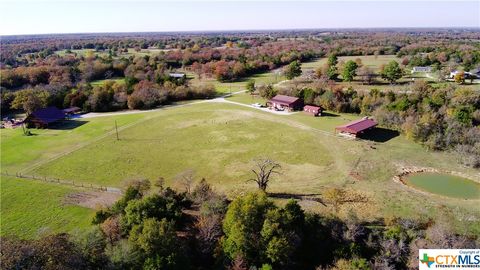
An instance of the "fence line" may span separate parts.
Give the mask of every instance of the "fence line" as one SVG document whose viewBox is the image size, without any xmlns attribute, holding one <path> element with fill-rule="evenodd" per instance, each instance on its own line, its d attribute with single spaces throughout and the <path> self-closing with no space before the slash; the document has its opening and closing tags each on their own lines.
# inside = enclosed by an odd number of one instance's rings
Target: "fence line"
<svg viewBox="0 0 480 270">
<path fill-rule="evenodd" d="M 110 192 L 120 193 L 122 192 L 118 189 L 104 186 L 99 186 L 91 184 L 86 184 L 81 182 L 77 182 L 74 180 L 67 180 L 58 178 L 54 178 L 43 176 L 29 175 L 18 172 L 14 174 L 9 173 L 6 171 L 1 173 L 2 176 L 7 176 L 25 179 L 35 180 L 48 183 L 54 183 L 58 184 L 67 185 L 79 188 L 84 188 L 105 192 Z"/>
</svg>

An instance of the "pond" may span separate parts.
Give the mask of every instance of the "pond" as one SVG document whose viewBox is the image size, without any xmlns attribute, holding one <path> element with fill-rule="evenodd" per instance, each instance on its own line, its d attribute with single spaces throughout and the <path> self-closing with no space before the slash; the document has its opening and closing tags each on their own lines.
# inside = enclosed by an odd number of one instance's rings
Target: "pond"
<svg viewBox="0 0 480 270">
<path fill-rule="evenodd" d="M 480 199 L 480 184 L 468 179 L 448 174 L 434 173 L 417 173 L 406 176 L 405 183 L 408 185 L 421 190 L 436 194 L 455 198 L 468 199 Z"/>
</svg>

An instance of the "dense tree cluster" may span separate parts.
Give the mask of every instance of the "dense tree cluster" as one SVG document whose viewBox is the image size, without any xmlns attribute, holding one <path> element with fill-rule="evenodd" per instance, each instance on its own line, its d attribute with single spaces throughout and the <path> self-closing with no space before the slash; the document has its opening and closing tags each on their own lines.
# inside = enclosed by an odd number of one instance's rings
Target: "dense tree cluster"
<svg viewBox="0 0 480 270">
<path fill-rule="evenodd" d="M 1 269 L 317 269 L 406 269 L 418 265 L 418 249 L 431 247 L 440 248 L 478 248 L 475 238 L 454 234 L 429 220 L 411 220 L 392 218 L 369 223 L 361 222 L 354 215 L 344 221 L 331 217 L 305 212 L 296 201 L 290 200 L 282 207 L 276 206 L 263 191 L 243 195 L 229 203 L 224 196 L 216 194 L 203 178 L 190 192 L 179 193 L 169 188 L 164 188 L 162 180 L 158 182 L 157 189 L 152 190 L 148 180 L 135 181 L 127 188 L 123 197 L 111 207 L 97 212 L 93 221 L 94 226 L 87 232 L 75 235 L 61 234 L 45 235 L 35 240 L 22 240 L 12 237 L 2 237 L 1 258 Z"/>
<path fill-rule="evenodd" d="M 38 104 L 58 106 L 76 104 L 85 109 L 102 111 L 123 108 L 149 108 L 168 101 L 209 96 L 203 89 L 189 87 L 186 79 L 174 80 L 167 74 L 180 67 L 193 71 L 198 77 L 213 77 L 220 81 L 232 81 L 258 72 L 270 70 L 286 65 L 285 74 L 289 79 L 300 75 L 299 62 L 329 54 L 328 65 L 318 70 L 317 75 L 335 80 L 340 76 L 345 81 L 351 81 L 357 74 L 367 83 L 371 83 L 375 77 L 369 68 L 355 61 L 338 64 L 338 56 L 396 54 L 403 59 L 402 66 L 417 66 L 432 65 L 442 78 L 451 71 L 461 65 L 466 72 L 480 64 L 479 43 L 471 41 L 479 38 L 476 32 L 430 30 L 406 31 L 380 31 L 326 32 L 312 31 L 258 33 L 218 33 L 174 34 L 149 33 L 143 34 L 110 34 L 99 36 L 92 34 L 30 36 L 8 37 L 2 39 L 1 75 L 0 86 L 2 97 L 2 112 L 26 107 L 37 108 Z M 11 102 L 20 91 L 25 89 L 36 89 L 29 96 L 46 92 L 52 97 L 42 104 L 31 99 L 32 106 L 10 106 Z M 123 77 L 126 83 L 126 90 L 121 89 L 95 90 L 88 85 L 91 81 Z M 382 77 L 394 83 L 402 74 L 401 68 L 393 62 L 383 68 Z M 159 50 L 146 56 L 128 54 L 129 50 L 139 51 L 146 48 Z M 146 82 L 136 86 L 140 81 L 148 81 L 156 84 L 145 89 Z M 77 49 L 90 49 L 85 54 L 76 54 Z M 459 73 L 458 82 L 464 82 L 466 78 Z M 62 54 L 57 54 L 57 50 L 67 50 Z M 151 97 L 154 101 L 145 101 Z M 17 101 L 25 98 L 19 97 Z"/>
</svg>

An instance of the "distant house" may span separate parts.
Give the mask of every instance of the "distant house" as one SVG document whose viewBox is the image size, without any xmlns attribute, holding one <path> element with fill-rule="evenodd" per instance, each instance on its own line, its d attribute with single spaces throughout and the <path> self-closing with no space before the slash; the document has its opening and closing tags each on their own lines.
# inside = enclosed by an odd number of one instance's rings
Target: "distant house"
<svg viewBox="0 0 480 270">
<path fill-rule="evenodd" d="M 186 78 L 186 74 L 184 73 L 169 73 L 169 77 L 171 78 L 180 79 L 184 79 Z"/>
<path fill-rule="evenodd" d="M 28 115 L 24 121 L 24 123 L 34 126 L 38 128 L 45 128 L 49 126 L 51 124 L 58 121 L 65 119 L 65 113 L 61 110 L 55 107 L 48 107 L 46 108 L 40 109 L 35 111 L 29 115 Z"/>
<path fill-rule="evenodd" d="M 297 110 L 301 109 L 303 105 L 303 101 L 297 97 L 293 97 L 284 95 L 277 95 L 267 102 L 267 106 L 270 108 L 278 110 L 286 110 L 290 111 Z"/>
<path fill-rule="evenodd" d="M 323 110 L 321 107 L 309 105 L 305 105 L 307 106 L 304 106 L 303 111 L 308 114 L 310 114 L 314 116 L 320 116 Z"/>
<path fill-rule="evenodd" d="M 473 70 L 469 71 L 471 72 L 467 72 L 455 70 L 451 72 L 450 73 L 449 77 L 450 79 L 454 79 L 457 74 L 462 73 L 464 74 L 465 79 L 471 79 L 480 78 L 480 71 L 477 69 Z"/>
<path fill-rule="evenodd" d="M 423 73 L 428 73 L 432 71 L 432 67 L 428 66 L 415 66 L 417 67 L 413 67 L 411 73 L 414 73 L 418 72 Z"/>
<path fill-rule="evenodd" d="M 346 135 L 352 137 L 356 137 L 361 134 L 365 131 L 375 127 L 377 124 L 374 120 L 367 118 L 369 117 L 365 117 L 359 120 L 353 121 L 344 125 L 336 127 L 335 130 L 336 132 L 340 132 L 341 135 Z"/>
</svg>

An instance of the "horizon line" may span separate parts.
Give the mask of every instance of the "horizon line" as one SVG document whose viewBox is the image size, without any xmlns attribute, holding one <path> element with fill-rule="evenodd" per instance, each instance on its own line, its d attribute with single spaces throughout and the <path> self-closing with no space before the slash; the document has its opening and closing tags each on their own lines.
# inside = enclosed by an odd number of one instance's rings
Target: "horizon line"
<svg viewBox="0 0 480 270">
<path fill-rule="evenodd" d="M 38 33 L 6 34 L 0 34 L 0 37 L 34 36 L 51 35 L 78 35 L 101 34 L 129 34 L 142 33 L 146 34 L 165 33 L 214 33 L 229 32 L 236 33 L 245 32 L 247 33 L 275 31 L 281 32 L 292 31 L 304 31 L 327 30 L 386 30 L 393 29 L 399 30 L 403 29 L 436 30 L 451 30 L 455 29 L 464 30 L 471 30 L 476 29 L 480 30 L 480 26 L 423 26 L 419 27 L 407 26 L 394 26 L 390 27 L 339 27 L 317 28 L 275 28 L 269 29 L 265 28 L 253 29 L 235 29 L 229 30 L 225 29 L 221 30 L 176 30 L 154 31 L 123 31 L 105 32 L 101 31 L 97 32 L 68 32 L 46 33 Z"/>
</svg>

